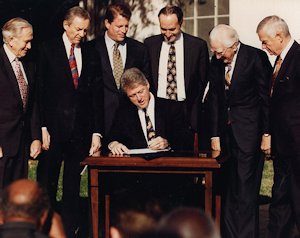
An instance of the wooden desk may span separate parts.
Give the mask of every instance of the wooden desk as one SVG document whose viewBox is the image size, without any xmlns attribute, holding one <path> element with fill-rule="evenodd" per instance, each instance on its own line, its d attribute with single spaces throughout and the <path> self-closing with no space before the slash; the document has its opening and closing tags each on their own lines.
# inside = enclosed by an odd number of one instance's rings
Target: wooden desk
<svg viewBox="0 0 300 238">
<path fill-rule="evenodd" d="M 205 212 L 210 215 L 214 215 L 217 226 L 220 224 L 221 196 L 212 192 L 213 185 L 213 173 L 221 168 L 223 160 L 208 157 L 162 157 L 153 159 L 148 161 L 141 157 L 116 157 L 102 156 L 98 157 L 88 157 L 80 164 L 89 166 L 90 177 L 89 175 L 90 196 L 92 215 L 93 237 L 98 238 L 99 230 L 99 194 L 102 194 L 99 190 L 98 177 L 100 173 L 109 173 L 113 172 L 128 173 L 153 173 L 176 174 L 187 174 L 204 175 L 205 187 Z M 105 237 L 109 237 L 108 227 L 106 225 L 105 233 Z M 213 203 L 215 203 L 215 214 L 212 214 L 213 210 Z M 107 204 L 105 204 L 105 214 L 109 208 Z"/>
</svg>

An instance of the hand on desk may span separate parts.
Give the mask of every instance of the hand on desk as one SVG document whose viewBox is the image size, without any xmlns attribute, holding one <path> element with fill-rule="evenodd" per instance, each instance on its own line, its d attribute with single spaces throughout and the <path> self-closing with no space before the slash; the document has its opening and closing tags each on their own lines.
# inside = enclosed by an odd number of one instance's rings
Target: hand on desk
<svg viewBox="0 0 300 238">
<path fill-rule="evenodd" d="M 127 154 L 129 153 L 129 149 L 124 145 L 123 144 L 118 142 L 119 141 L 114 141 L 110 143 L 108 147 L 109 147 L 110 150 L 113 155 L 120 155 Z"/>
<path fill-rule="evenodd" d="M 150 149 L 157 150 L 166 149 L 169 145 L 168 141 L 165 139 L 159 136 L 155 138 L 150 141 L 149 140 L 148 146 Z"/>
</svg>

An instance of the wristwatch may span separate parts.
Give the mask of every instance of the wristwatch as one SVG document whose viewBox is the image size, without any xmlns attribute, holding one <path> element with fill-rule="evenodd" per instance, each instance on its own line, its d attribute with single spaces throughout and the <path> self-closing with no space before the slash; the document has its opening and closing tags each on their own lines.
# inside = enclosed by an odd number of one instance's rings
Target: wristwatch
<svg viewBox="0 0 300 238">
<path fill-rule="evenodd" d="M 271 135 L 269 134 L 263 134 L 264 137 L 269 137 Z"/>
</svg>

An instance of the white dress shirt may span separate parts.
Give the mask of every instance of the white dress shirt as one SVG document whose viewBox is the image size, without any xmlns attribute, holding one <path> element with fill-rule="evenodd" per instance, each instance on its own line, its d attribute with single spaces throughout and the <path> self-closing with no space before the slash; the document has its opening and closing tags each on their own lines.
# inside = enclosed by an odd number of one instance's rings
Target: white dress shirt
<svg viewBox="0 0 300 238">
<path fill-rule="evenodd" d="M 82 56 L 81 51 L 80 44 L 76 44 L 74 48 L 74 53 L 76 61 L 77 68 L 79 76 L 81 75 L 82 65 Z M 64 32 L 62 37 L 63 39 L 64 44 L 66 51 L 67 57 L 69 60 L 70 55 L 71 45 L 71 43 L 68 38 L 66 34 L 66 32 Z"/>
<path fill-rule="evenodd" d="M 15 72 L 16 66 L 15 67 L 16 62 L 15 59 L 17 58 L 13 52 L 8 48 L 6 44 L 4 44 L 3 47 L 6 54 L 9 60 L 9 61 L 11 64 L 15 74 L 17 77 L 17 72 Z M 21 61 L 19 61 L 21 70 L 23 74 L 25 80 L 28 85 L 28 81 Z"/>
<path fill-rule="evenodd" d="M 114 45 L 116 42 L 109 37 L 106 30 L 104 37 L 107 50 L 111 66 L 112 70 L 113 68 L 113 55 Z M 127 54 L 127 45 L 125 41 L 124 44 L 119 44 L 118 48 L 120 52 L 122 60 L 123 66 L 124 69 L 125 67 L 126 60 Z"/>
<path fill-rule="evenodd" d="M 183 38 L 183 34 L 181 33 L 174 43 L 176 55 L 176 73 L 177 91 L 177 95 L 178 101 L 184 101 L 186 98 L 185 88 L 184 71 L 184 51 Z M 157 96 L 161 98 L 167 98 L 166 96 L 167 80 L 167 65 L 168 61 L 169 51 L 171 44 L 170 44 L 163 40 L 160 55 L 159 63 L 158 80 L 158 87 Z"/>
</svg>

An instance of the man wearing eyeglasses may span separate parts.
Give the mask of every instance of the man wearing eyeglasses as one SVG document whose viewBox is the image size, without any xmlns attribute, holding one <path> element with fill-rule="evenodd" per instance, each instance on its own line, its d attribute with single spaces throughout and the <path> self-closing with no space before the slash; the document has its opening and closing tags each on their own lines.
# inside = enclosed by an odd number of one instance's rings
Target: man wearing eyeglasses
<svg viewBox="0 0 300 238">
<path fill-rule="evenodd" d="M 224 227 L 222 237 L 238 238 L 258 238 L 258 198 L 264 159 L 264 153 L 269 153 L 270 147 L 269 124 L 269 88 L 272 69 L 266 53 L 258 49 L 245 45 L 239 41 L 237 32 L 230 26 L 221 24 L 216 26 L 210 33 L 210 44 L 213 54 L 209 75 L 210 86 L 212 131 L 211 146 L 213 150 L 223 151 L 228 154 L 230 166 L 230 176 L 227 181 L 226 192 L 224 207 Z"/>
</svg>

